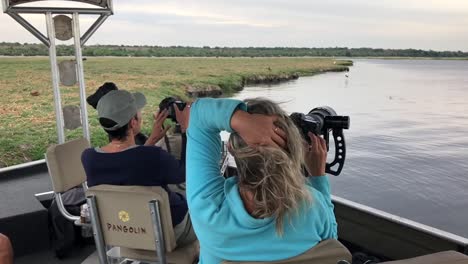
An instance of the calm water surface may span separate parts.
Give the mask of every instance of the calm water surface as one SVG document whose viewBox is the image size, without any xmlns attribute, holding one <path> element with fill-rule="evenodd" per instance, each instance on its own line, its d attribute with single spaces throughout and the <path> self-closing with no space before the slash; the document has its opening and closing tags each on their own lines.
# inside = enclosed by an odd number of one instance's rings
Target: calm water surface
<svg viewBox="0 0 468 264">
<path fill-rule="evenodd" d="M 307 112 L 314 107 L 324 105 L 332 106 L 339 114 L 351 116 L 351 128 L 344 133 L 347 141 L 347 159 L 341 175 L 337 177 L 331 176 L 333 194 L 463 236 L 468 237 L 468 61 L 410 60 L 355 60 L 347 79 L 344 73 L 328 73 L 273 86 L 249 87 L 235 97 L 241 99 L 262 96 L 283 103 L 283 107 L 290 112 L 296 111 Z"/>
</svg>

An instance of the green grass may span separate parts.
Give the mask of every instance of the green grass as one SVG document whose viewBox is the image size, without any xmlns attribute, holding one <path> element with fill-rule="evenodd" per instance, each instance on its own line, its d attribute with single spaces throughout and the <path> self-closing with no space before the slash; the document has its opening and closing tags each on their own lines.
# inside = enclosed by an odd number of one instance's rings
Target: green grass
<svg viewBox="0 0 468 264">
<path fill-rule="evenodd" d="M 88 95 L 92 93 L 103 83 L 107 81 L 115 82 L 120 89 L 144 92 L 149 102 L 144 111 L 144 131 L 149 132 L 151 113 L 156 110 L 161 99 L 167 96 L 174 95 L 186 98 L 185 89 L 188 85 L 200 87 L 211 85 L 220 86 L 226 97 L 243 87 L 244 81 L 250 77 L 261 76 L 298 74 L 302 76 L 311 75 L 326 71 L 343 70 L 353 62 L 339 61 L 335 64 L 333 59 L 303 58 L 102 58 L 90 57 L 85 63 L 85 78 Z M 13 165 L 43 158 L 43 154 L 48 145 L 57 142 L 53 96 L 51 85 L 50 63 L 47 57 L 19 58 L 0 58 L 0 167 Z M 89 107 L 88 111 L 93 145 L 102 145 L 108 140 L 97 122 L 95 110 Z M 61 87 L 62 101 L 63 106 L 71 104 L 79 105 L 79 87 Z M 81 136 L 81 128 L 74 131 L 66 131 L 67 140 Z M 31 96 L 32 91 L 40 92 L 38 96 Z"/>
</svg>

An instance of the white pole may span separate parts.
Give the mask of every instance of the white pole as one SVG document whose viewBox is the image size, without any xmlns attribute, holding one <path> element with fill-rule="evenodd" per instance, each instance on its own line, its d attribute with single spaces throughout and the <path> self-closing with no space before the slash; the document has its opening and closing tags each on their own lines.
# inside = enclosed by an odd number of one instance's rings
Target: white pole
<svg viewBox="0 0 468 264">
<path fill-rule="evenodd" d="M 56 122 L 58 138 L 58 143 L 61 144 L 65 142 L 64 123 L 63 119 L 63 115 L 61 103 L 61 98 L 59 86 L 59 71 L 57 62 L 57 58 L 55 42 L 55 32 L 54 23 L 51 12 L 46 12 L 46 23 L 48 36 L 50 44 L 49 49 L 49 54 L 51 66 L 52 78 L 52 82 L 54 97 L 54 101 L 56 117 Z"/>
<path fill-rule="evenodd" d="M 73 15 L 73 32 L 75 48 L 75 55 L 77 66 L 77 75 L 79 84 L 80 92 L 81 117 L 83 130 L 83 135 L 86 139 L 90 140 L 90 136 L 88 118 L 86 98 L 86 90 L 84 76 L 84 71 L 82 55 L 81 44 L 81 40 L 79 20 L 79 13 L 75 12 Z"/>
</svg>

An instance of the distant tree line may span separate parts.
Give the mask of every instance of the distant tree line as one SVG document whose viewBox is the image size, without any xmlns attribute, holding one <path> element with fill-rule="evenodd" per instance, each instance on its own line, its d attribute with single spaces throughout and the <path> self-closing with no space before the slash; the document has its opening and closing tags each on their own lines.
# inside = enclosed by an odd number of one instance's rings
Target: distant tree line
<svg viewBox="0 0 468 264">
<path fill-rule="evenodd" d="M 362 48 L 330 47 L 332 48 L 299 48 L 277 47 L 272 48 L 258 47 L 233 48 L 231 47 L 196 47 L 174 46 L 167 47 L 155 46 L 98 45 L 85 46 L 83 50 L 83 56 L 121 56 L 144 57 L 288 57 L 319 56 L 328 57 L 332 56 L 347 57 L 438 57 L 459 57 L 468 58 L 468 52 L 456 51 L 441 51 L 410 49 L 384 49 Z M 0 55 L 7 56 L 48 56 L 48 50 L 43 44 L 15 43 L 0 42 Z M 74 48 L 70 45 L 57 45 L 57 52 L 59 56 L 72 56 L 74 53 Z"/>
</svg>

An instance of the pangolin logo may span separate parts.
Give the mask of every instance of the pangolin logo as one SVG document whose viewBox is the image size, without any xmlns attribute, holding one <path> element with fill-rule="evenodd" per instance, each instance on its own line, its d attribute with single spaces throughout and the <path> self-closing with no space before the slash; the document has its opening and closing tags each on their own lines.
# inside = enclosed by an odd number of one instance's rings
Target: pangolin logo
<svg viewBox="0 0 468 264">
<path fill-rule="evenodd" d="M 121 221 L 125 223 L 129 221 L 130 220 L 130 216 L 129 213 L 123 210 L 121 211 L 119 211 L 118 216 Z"/>
</svg>

